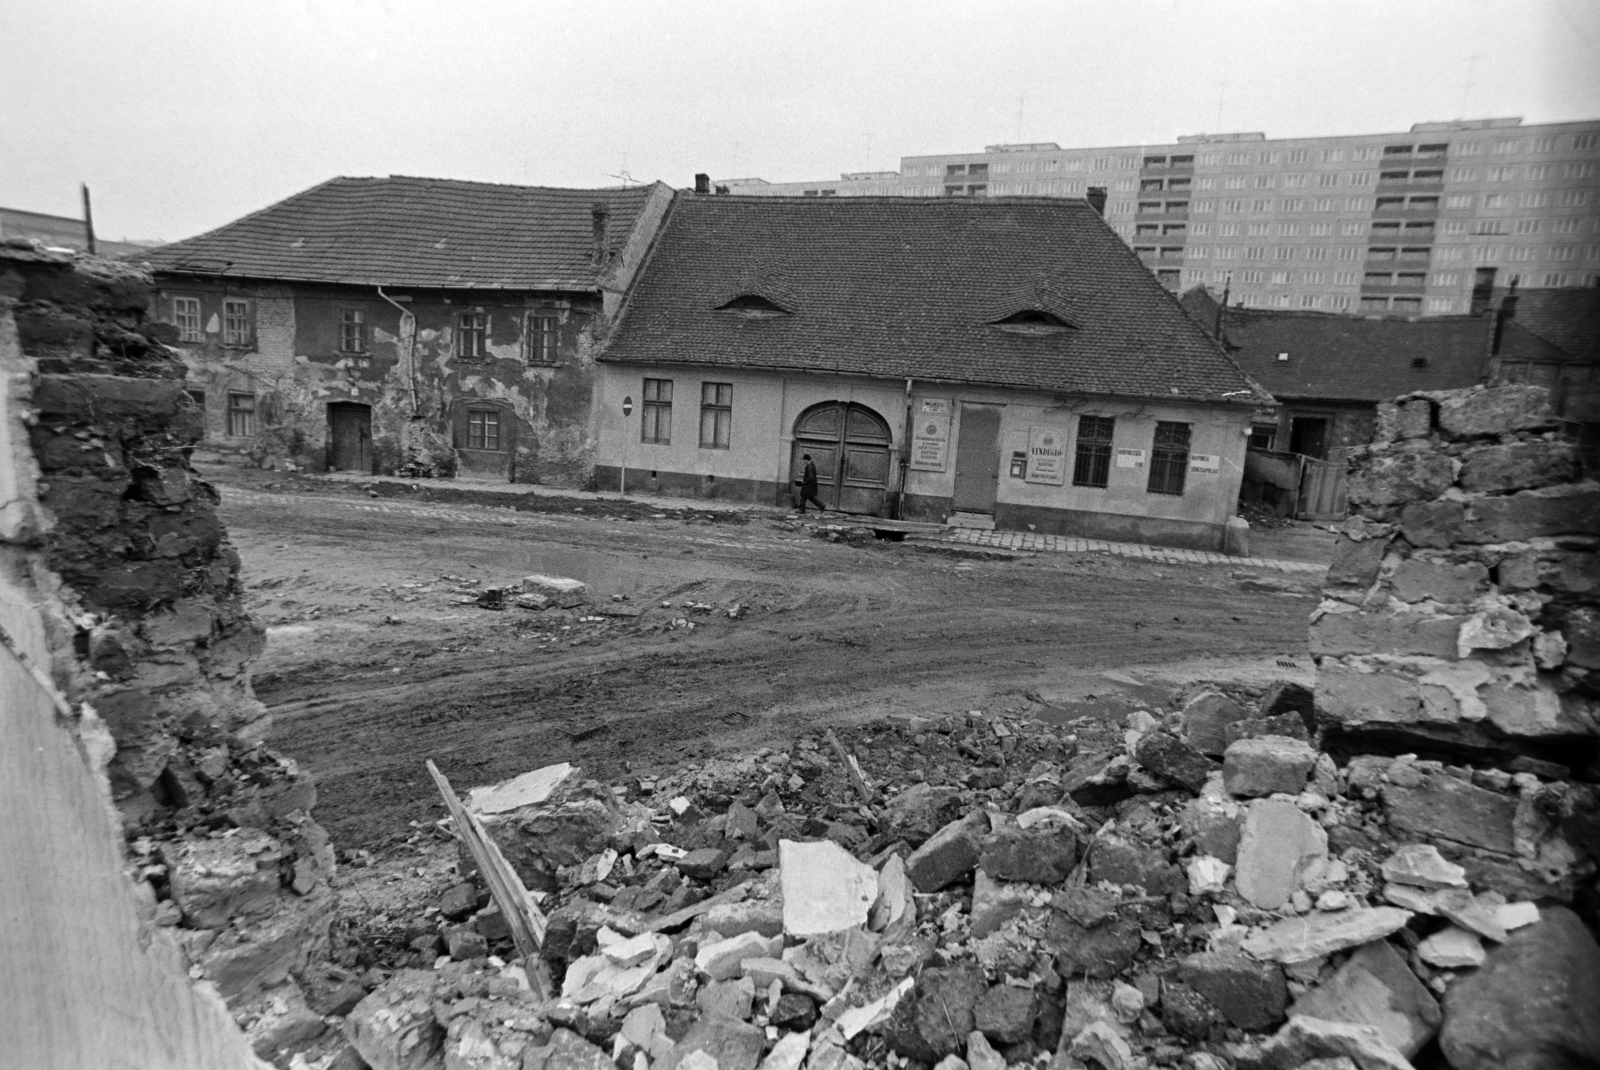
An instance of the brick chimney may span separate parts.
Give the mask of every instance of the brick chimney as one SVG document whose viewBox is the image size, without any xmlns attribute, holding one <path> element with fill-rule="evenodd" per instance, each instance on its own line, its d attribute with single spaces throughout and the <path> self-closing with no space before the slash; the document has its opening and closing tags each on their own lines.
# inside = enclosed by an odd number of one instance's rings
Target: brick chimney
<svg viewBox="0 0 1600 1070">
<path fill-rule="evenodd" d="M 1498 355 L 1501 349 L 1506 324 L 1515 317 L 1516 309 L 1519 298 L 1517 292 L 1519 278 L 1514 276 L 1511 280 L 1507 293 L 1502 297 L 1496 316 L 1491 346 L 1491 355 Z"/>
<path fill-rule="evenodd" d="M 699 195 L 709 195 L 711 191 L 709 175 L 702 173 L 695 174 L 695 193 Z"/>
<path fill-rule="evenodd" d="M 610 255 L 609 230 L 609 207 L 606 203 L 597 201 L 592 204 L 592 253 L 593 261 L 596 265 L 603 266 L 608 262 Z"/>
<path fill-rule="evenodd" d="M 1100 216 L 1104 217 L 1107 199 L 1107 188 L 1103 186 L 1090 186 L 1086 192 L 1086 199 L 1089 204 Z"/>
</svg>

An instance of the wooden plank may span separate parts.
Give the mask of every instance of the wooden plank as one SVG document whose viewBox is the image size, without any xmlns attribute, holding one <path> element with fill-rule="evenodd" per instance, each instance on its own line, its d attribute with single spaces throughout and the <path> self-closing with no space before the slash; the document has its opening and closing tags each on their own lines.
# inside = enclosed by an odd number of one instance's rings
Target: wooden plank
<svg viewBox="0 0 1600 1070">
<path fill-rule="evenodd" d="M 855 757 L 845 749 L 833 730 L 828 729 L 826 736 L 844 768 L 853 788 L 860 796 L 864 803 L 871 805 L 874 800 L 874 795 L 865 778 Z"/>
<path fill-rule="evenodd" d="M 466 845 L 508 925 L 530 983 L 538 997 L 543 1000 L 550 999 L 552 984 L 541 954 L 542 945 L 547 929 L 547 919 L 497 845 L 474 815 L 463 806 L 447 779 L 430 758 L 426 766 L 441 794 L 454 822 L 456 833 Z"/>
</svg>

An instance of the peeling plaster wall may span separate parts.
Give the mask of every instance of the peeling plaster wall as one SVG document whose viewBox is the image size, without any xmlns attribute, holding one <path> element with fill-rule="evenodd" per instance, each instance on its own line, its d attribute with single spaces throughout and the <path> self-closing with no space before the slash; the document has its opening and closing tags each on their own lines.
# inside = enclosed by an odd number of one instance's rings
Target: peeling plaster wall
<svg viewBox="0 0 1600 1070">
<path fill-rule="evenodd" d="M 192 389 L 205 391 L 206 446 L 266 466 L 291 465 L 321 472 L 336 462 L 328 413 L 332 402 L 371 406 L 371 467 L 380 474 L 440 474 L 581 487 L 591 479 L 594 441 L 590 429 L 596 322 L 602 306 L 598 293 L 384 291 L 407 308 L 405 316 L 372 288 L 245 282 L 165 275 L 153 303 L 156 318 L 175 324 L 175 298 L 195 298 L 201 303 L 201 339 L 176 342 L 188 368 Z M 530 313 L 558 318 L 555 361 L 530 361 L 524 327 Z M 468 436 L 468 411 L 475 409 L 499 413 L 500 449 L 472 449 Z M 222 304 L 228 299 L 249 301 L 253 329 L 241 344 L 224 343 Z M 461 356 L 459 316 L 471 312 L 487 316 L 485 355 L 476 359 Z M 229 423 L 229 395 L 235 393 L 255 396 L 253 434 Z M 346 353 L 341 343 L 342 318 L 353 311 L 361 315 L 362 351 Z"/>
</svg>

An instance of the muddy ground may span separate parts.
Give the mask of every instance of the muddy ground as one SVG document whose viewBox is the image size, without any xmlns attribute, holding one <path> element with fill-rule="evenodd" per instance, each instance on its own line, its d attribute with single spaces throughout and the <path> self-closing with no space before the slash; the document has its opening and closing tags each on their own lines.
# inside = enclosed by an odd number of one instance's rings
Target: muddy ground
<svg viewBox="0 0 1600 1070">
<path fill-rule="evenodd" d="M 1088 713 L 1111 716 L 1166 699 L 1172 688 L 1201 678 L 1263 683 L 1275 677 L 1310 679 L 1305 637 L 1317 578 L 1225 566 L 1173 565 L 1087 553 L 983 557 L 909 543 L 828 541 L 772 512 L 730 514 L 548 497 L 522 511 L 453 502 L 233 469 L 209 472 L 223 491 L 223 515 L 241 555 L 250 608 L 268 629 L 269 647 L 255 667 L 255 691 L 274 713 L 271 745 L 308 765 L 320 783 L 317 815 L 343 849 L 383 847 L 440 813 L 422 761 L 430 756 L 462 788 L 568 759 L 604 778 L 662 770 L 687 757 L 772 743 L 824 725 L 897 715 L 1004 710 L 1058 721 Z M 575 577 L 590 583 L 595 606 L 576 610 L 484 609 L 474 604 L 478 592 L 535 571 Z"/>
</svg>

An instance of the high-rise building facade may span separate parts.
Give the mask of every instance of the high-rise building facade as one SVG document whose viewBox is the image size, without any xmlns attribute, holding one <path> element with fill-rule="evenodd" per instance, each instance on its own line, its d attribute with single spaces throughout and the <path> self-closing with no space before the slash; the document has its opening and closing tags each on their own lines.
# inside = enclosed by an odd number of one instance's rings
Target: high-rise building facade
<svg viewBox="0 0 1600 1070">
<path fill-rule="evenodd" d="M 1423 315 L 1467 312 L 1474 294 L 1516 278 L 1527 287 L 1594 286 L 1600 279 L 1600 120 L 1523 126 L 1517 118 L 1415 124 L 1408 133 L 1269 140 L 1261 133 L 1186 136 L 1161 145 L 1065 149 L 1052 142 L 989 146 L 981 153 L 904 157 L 899 171 L 846 173 L 838 182 L 768 183 L 756 178 L 718 181 L 730 194 L 809 196 L 1084 196 L 1092 186 L 1108 190 L 1107 219 L 1156 274 L 1174 290 L 1203 284 L 1249 306 Z"/>
</svg>

